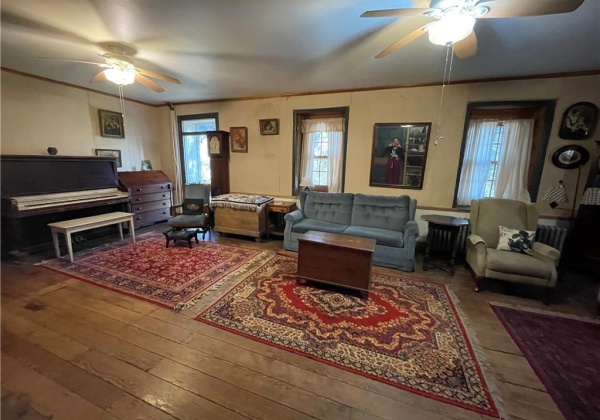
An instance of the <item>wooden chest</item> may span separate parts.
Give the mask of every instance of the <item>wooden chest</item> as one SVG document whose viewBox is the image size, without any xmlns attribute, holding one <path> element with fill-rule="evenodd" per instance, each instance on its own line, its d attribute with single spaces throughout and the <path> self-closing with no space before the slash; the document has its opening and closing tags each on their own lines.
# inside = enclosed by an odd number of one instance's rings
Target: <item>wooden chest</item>
<svg viewBox="0 0 600 420">
<path fill-rule="evenodd" d="M 129 211 L 134 214 L 134 223 L 136 228 L 167 220 L 170 216 L 170 208 L 172 204 L 172 192 L 173 184 L 163 172 L 159 170 L 141 171 L 119 172 L 119 182 L 121 189 L 130 193 L 130 207 Z"/>
</svg>

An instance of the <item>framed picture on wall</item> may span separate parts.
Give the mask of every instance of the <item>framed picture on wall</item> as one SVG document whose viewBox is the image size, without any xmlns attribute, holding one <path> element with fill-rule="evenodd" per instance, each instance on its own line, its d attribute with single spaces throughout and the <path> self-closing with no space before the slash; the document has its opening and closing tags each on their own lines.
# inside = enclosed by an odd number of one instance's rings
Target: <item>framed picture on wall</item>
<svg viewBox="0 0 600 420">
<path fill-rule="evenodd" d="M 117 168 L 123 167 L 122 166 L 121 151 L 116 149 L 95 149 L 95 152 L 96 156 L 108 157 L 112 157 L 116 158 L 117 162 Z"/>
<path fill-rule="evenodd" d="M 123 118 L 122 113 L 105 110 L 98 110 L 99 115 L 100 129 L 101 137 L 124 138 L 124 131 Z"/>
<path fill-rule="evenodd" d="M 279 134 L 279 119 L 260 119 L 259 121 L 260 133 L 262 135 L 275 135 Z"/>
<path fill-rule="evenodd" d="M 230 127 L 231 145 L 231 151 L 233 152 L 248 153 L 248 140 L 247 127 Z"/>
</svg>

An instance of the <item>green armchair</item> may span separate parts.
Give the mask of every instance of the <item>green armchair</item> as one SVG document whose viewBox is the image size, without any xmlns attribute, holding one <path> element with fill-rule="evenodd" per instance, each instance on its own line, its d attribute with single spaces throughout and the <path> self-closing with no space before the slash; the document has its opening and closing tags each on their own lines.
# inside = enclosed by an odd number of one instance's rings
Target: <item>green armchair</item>
<svg viewBox="0 0 600 420">
<path fill-rule="evenodd" d="M 499 226 L 503 226 L 513 229 L 529 231 L 535 231 L 538 223 L 538 215 L 534 205 L 515 200 L 487 198 L 486 199 L 472 200 L 470 212 L 471 234 L 467 237 L 466 252 L 466 259 L 474 274 L 476 285 L 475 291 L 481 290 L 483 280 L 487 278 L 546 287 L 544 303 L 549 304 L 552 294 L 557 282 L 557 273 L 556 269 L 560 256 L 559 251 L 547 245 L 534 241 L 531 250 L 531 255 L 515 252 L 496 249 L 500 238 Z"/>
</svg>

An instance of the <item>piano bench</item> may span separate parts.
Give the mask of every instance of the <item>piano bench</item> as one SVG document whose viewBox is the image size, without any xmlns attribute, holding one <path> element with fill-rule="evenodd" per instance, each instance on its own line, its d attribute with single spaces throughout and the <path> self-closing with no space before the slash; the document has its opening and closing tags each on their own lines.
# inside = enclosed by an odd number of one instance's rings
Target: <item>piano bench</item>
<svg viewBox="0 0 600 420">
<path fill-rule="evenodd" d="M 48 224 L 51 230 L 56 257 L 60 259 L 60 251 L 58 239 L 58 233 L 64 234 L 67 246 L 70 261 L 73 262 L 73 255 L 71 234 L 82 231 L 114 224 L 118 225 L 121 240 L 123 240 L 123 231 L 121 223 L 128 222 L 133 242 L 135 243 L 135 235 L 133 218 L 134 214 L 122 212 L 114 212 L 105 214 L 62 221 Z"/>
</svg>

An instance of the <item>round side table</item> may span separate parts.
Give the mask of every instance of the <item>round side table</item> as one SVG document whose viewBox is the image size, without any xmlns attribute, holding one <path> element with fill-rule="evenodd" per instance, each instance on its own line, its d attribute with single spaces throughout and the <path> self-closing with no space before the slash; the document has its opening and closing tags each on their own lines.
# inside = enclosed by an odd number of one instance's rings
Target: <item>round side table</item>
<svg viewBox="0 0 600 420">
<path fill-rule="evenodd" d="M 456 254 L 458 249 L 458 234 L 461 227 L 469 225 L 469 219 L 440 215 L 430 215 L 422 215 L 420 219 L 428 222 L 428 232 L 426 249 L 423 264 L 423 270 L 427 270 L 431 268 L 438 268 L 448 273 L 452 276 L 454 275 Z M 450 260 L 445 264 L 435 264 L 430 262 L 430 254 L 433 242 L 435 236 L 443 235 L 445 232 L 449 232 L 451 247 Z"/>
</svg>

